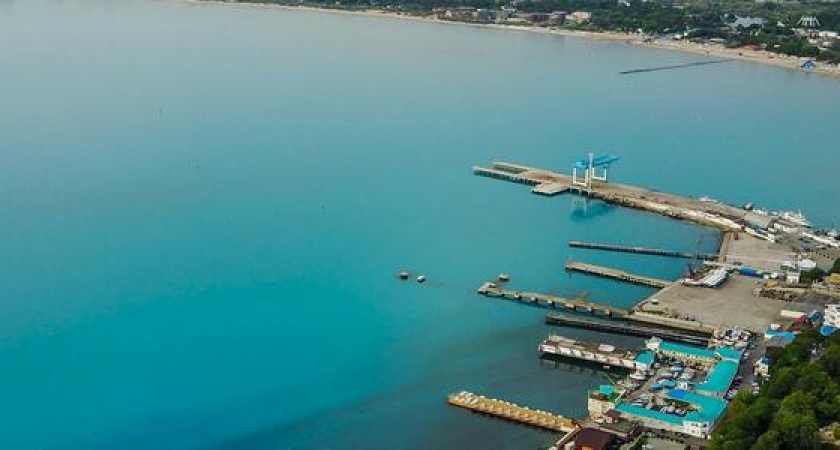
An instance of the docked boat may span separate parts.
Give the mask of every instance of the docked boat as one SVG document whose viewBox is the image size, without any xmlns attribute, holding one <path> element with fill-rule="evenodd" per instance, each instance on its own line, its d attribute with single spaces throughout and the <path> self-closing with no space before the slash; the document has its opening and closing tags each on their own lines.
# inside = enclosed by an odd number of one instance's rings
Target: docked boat
<svg viewBox="0 0 840 450">
<path fill-rule="evenodd" d="M 643 373 L 639 372 L 635 372 L 630 375 L 631 380 L 632 379 L 641 381 L 646 379 L 646 377 Z"/>
<path fill-rule="evenodd" d="M 790 211 L 782 211 L 778 214 L 780 218 L 795 225 L 810 228 L 812 225 L 805 217 L 800 211 L 796 212 Z"/>
</svg>

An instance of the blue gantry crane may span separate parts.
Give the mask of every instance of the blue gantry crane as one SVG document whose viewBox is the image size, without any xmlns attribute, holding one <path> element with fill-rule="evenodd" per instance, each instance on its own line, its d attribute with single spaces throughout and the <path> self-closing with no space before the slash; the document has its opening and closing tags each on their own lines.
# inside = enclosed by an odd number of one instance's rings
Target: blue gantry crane
<svg viewBox="0 0 840 450">
<path fill-rule="evenodd" d="M 615 155 L 603 155 L 597 156 L 593 153 L 589 153 L 587 158 L 582 159 L 576 162 L 572 166 L 572 187 L 584 192 L 590 192 L 591 190 L 593 181 L 599 181 L 608 182 L 608 169 L 611 164 L 619 160 L 619 157 Z M 583 179 L 578 178 L 578 170 L 583 171 Z M 602 172 L 598 173 L 599 168 Z"/>
</svg>

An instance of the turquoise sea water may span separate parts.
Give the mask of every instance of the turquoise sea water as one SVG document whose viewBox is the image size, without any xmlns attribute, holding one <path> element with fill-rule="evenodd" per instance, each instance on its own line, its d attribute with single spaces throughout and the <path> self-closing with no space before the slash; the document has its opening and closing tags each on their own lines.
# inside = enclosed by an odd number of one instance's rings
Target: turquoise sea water
<svg viewBox="0 0 840 450">
<path fill-rule="evenodd" d="M 585 413 L 585 390 L 606 380 L 605 372 L 540 364 L 535 347 L 547 333 L 543 310 L 477 296 L 474 288 L 502 271 L 511 273 L 514 287 L 565 294 L 585 293 L 594 300 L 628 307 L 651 290 L 562 272 L 567 256 L 665 278 L 679 276 L 685 261 L 568 250 L 567 240 L 578 239 L 690 249 L 702 233 L 707 251 L 717 244 L 714 234 L 683 223 L 565 196 L 548 199 L 530 195 L 526 187 L 472 176 L 470 167 L 499 159 L 564 170 L 588 149 L 621 155 L 613 177 L 623 182 L 737 202 L 755 201 L 772 208 L 800 208 L 822 226 L 839 222 L 840 84 L 836 80 L 740 62 L 626 76 L 618 71 L 699 60 L 696 56 L 559 37 L 344 15 L 164 1 L 0 1 L 0 159 L 0 447 L 5 449 L 192 448 L 537 448 L 553 436 L 445 406 L 445 395 L 464 388 L 568 415 Z M 426 285 L 395 281 L 403 267 L 430 277 Z M 563 333 L 630 345 L 640 341 L 564 329 Z"/>
</svg>

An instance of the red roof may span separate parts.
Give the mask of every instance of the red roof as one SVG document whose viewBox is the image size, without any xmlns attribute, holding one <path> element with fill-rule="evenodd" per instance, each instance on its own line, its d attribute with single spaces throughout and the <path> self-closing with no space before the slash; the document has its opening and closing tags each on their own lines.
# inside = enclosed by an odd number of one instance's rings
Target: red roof
<svg viewBox="0 0 840 450">
<path fill-rule="evenodd" d="M 603 450 L 607 448 L 610 443 L 615 439 L 614 435 L 595 428 L 583 428 L 574 439 L 575 449 L 588 450 Z"/>
</svg>

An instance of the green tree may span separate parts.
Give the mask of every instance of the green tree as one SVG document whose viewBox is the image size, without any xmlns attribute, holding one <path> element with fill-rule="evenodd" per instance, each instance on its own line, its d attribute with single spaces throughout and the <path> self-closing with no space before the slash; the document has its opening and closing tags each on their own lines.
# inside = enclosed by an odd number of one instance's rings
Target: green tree
<svg viewBox="0 0 840 450">
<path fill-rule="evenodd" d="M 768 431 L 760 436 L 759 438 L 752 447 L 752 450 L 781 450 L 780 437 L 777 431 Z"/>
</svg>

